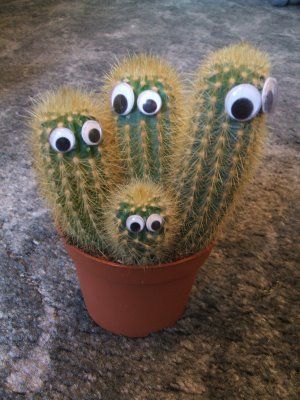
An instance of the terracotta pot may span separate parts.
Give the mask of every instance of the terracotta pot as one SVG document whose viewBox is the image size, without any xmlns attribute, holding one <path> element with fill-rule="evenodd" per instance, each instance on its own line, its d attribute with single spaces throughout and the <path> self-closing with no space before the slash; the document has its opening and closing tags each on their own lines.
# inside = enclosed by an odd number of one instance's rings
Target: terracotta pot
<svg viewBox="0 0 300 400">
<path fill-rule="evenodd" d="M 97 324 L 111 332 L 131 337 L 144 337 L 151 333 L 174 325 L 183 313 L 187 303 L 190 291 L 195 280 L 197 271 L 204 263 L 211 251 L 212 245 L 200 252 L 190 257 L 170 263 L 150 266 L 127 266 L 91 256 L 64 241 L 66 250 L 75 263 L 80 284 L 86 306 L 91 317 Z"/>
</svg>

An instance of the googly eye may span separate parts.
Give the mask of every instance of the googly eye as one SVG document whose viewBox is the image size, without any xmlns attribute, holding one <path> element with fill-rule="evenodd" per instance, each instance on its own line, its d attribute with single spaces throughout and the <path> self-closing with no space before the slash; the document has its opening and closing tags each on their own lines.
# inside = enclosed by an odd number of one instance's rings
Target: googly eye
<svg viewBox="0 0 300 400">
<path fill-rule="evenodd" d="M 275 109 L 277 104 L 278 98 L 278 84 L 276 79 L 271 77 L 267 78 L 263 87 L 262 94 L 262 109 L 264 113 L 270 113 L 274 112 Z"/>
<path fill-rule="evenodd" d="M 147 218 L 146 225 L 147 229 L 152 232 L 158 232 L 161 228 L 163 224 L 163 218 L 158 214 L 152 214 Z"/>
<path fill-rule="evenodd" d="M 250 84 L 241 84 L 232 88 L 227 94 L 225 100 L 225 109 L 228 115 L 232 118 L 239 121 L 245 121 L 249 120 L 253 118 L 257 115 L 261 108 L 262 102 L 260 93 L 256 87 Z"/>
<path fill-rule="evenodd" d="M 134 233 L 138 233 L 142 231 L 144 229 L 145 225 L 145 223 L 142 217 L 138 215 L 132 215 L 128 217 L 126 221 L 126 226 L 128 230 Z"/>
<path fill-rule="evenodd" d="M 139 96 L 138 95 L 137 104 L 138 108 L 143 114 L 148 115 L 153 115 L 158 113 L 161 108 L 162 104 L 162 101 L 160 95 L 156 92 L 152 90 L 146 90 L 142 92 L 141 92 Z"/>
<path fill-rule="evenodd" d="M 93 120 L 87 120 L 83 125 L 81 130 L 81 134 L 84 141 L 87 145 L 97 145 L 101 142 L 102 136 L 102 130 L 100 125 L 97 121 Z"/>
<path fill-rule="evenodd" d="M 54 150 L 61 153 L 66 153 L 72 150 L 75 146 L 76 141 L 75 138 L 74 134 L 70 129 L 63 127 L 58 127 L 60 128 L 56 128 L 50 133 L 49 138 L 49 142 L 53 150 Z"/>
<path fill-rule="evenodd" d="M 132 87 L 128 84 L 124 82 L 118 84 L 113 90 L 111 98 L 111 102 L 113 110 L 118 114 L 121 115 L 127 115 L 132 109 L 134 105 L 135 98 L 134 93 Z"/>
</svg>

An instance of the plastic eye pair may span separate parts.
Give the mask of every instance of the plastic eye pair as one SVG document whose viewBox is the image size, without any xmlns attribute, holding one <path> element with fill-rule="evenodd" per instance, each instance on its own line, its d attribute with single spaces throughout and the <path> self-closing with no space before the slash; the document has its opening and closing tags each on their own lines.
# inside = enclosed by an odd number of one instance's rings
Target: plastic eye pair
<svg viewBox="0 0 300 400">
<path fill-rule="evenodd" d="M 241 84 L 234 87 L 227 93 L 225 100 L 225 109 L 228 115 L 233 119 L 240 121 L 247 121 L 253 119 L 258 114 L 261 109 L 265 113 L 270 113 L 274 111 L 277 102 L 278 94 L 278 87 L 276 79 L 270 77 L 266 81 L 263 88 L 262 95 L 256 87 L 250 84 Z"/>
<path fill-rule="evenodd" d="M 112 107 L 115 112 L 120 115 L 126 115 L 130 113 L 134 106 L 135 101 L 135 97 L 134 92 L 132 88 L 128 83 L 122 82 L 115 87 L 112 93 L 111 100 Z M 144 114 L 149 116 L 157 114 L 160 110 L 162 105 L 162 100 L 159 94 L 152 90 L 146 90 L 141 92 L 137 99 L 137 106 L 140 112 Z"/>
<path fill-rule="evenodd" d="M 66 153 L 71 151 L 75 147 L 76 141 L 74 133 L 70 129 L 63 127 L 58 127 L 51 131 L 49 138 L 49 142 L 53 150 L 62 153 Z M 101 142 L 102 138 L 102 131 L 101 127 L 97 121 L 93 120 L 87 120 L 83 125 L 81 130 L 81 134 L 82 138 L 87 145 L 92 146 L 97 145 Z"/>
<path fill-rule="evenodd" d="M 143 218 L 139 215 L 132 215 L 127 218 L 126 222 L 126 226 L 129 231 L 133 233 L 137 233 L 141 232 L 144 228 L 145 226 L 145 222 Z M 152 214 L 147 218 L 146 223 L 146 227 L 148 231 L 153 232 L 158 232 L 161 228 L 164 222 L 162 217 L 158 214 Z"/>
</svg>

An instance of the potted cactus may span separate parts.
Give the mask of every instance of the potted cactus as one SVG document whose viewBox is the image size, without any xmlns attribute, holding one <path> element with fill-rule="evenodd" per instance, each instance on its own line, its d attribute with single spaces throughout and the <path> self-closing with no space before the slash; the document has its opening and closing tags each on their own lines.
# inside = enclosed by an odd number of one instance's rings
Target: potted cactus
<svg viewBox="0 0 300 400">
<path fill-rule="evenodd" d="M 113 332 L 129 336 L 145 336 L 151 332 L 173 325 L 183 312 L 198 269 L 208 257 L 219 230 L 234 208 L 251 173 L 265 136 L 265 113 L 273 111 L 277 96 L 277 81 L 269 76 L 269 57 L 247 44 L 239 44 L 222 49 L 211 55 L 198 70 L 193 86 L 189 92 L 184 91 L 179 77 L 172 67 L 155 57 L 143 55 L 129 58 L 115 67 L 107 77 L 101 99 L 90 93 L 64 87 L 55 92 L 49 92 L 35 103 L 32 122 L 34 156 L 42 193 L 47 198 L 56 224 L 63 238 L 67 250 L 75 263 L 86 306 L 92 318 L 100 325 Z"/>
</svg>

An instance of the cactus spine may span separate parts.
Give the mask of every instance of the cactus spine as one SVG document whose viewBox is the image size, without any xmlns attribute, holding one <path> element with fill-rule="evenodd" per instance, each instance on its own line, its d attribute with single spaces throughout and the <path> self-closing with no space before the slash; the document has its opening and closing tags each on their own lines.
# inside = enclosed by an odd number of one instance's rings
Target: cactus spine
<svg viewBox="0 0 300 400">
<path fill-rule="evenodd" d="M 104 224 L 111 250 L 118 261 L 127 264 L 137 264 L 144 265 L 155 264 L 161 262 L 165 259 L 172 248 L 173 244 L 179 225 L 176 205 L 170 193 L 158 185 L 148 180 L 134 180 L 114 193 L 113 193 L 107 204 L 105 212 L 105 222 Z"/>
<path fill-rule="evenodd" d="M 102 207 L 105 201 L 109 188 L 114 187 L 118 180 L 118 173 L 108 172 L 110 161 L 107 152 L 103 151 L 107 146 L 114 147 L 109 138 L 104 138 L 102 143 L 88 145 L 84 140 L 82 134 L 82 127 L 86 121 L 94 121 L 99 114 L 99 105 L 87 94 L 75 89 L 62 88 L 56 92 L 50 92 L 36 102 L 33 112 L 33 119 L 32 124 L 33 132 L 32 141 L 37 169 L 43 193 L 48 200 L 53 213 L 56 224 L 71 242 L 91 253 L 102 254 L 106 247 L 105 239 L 101 230 L 102 218 Z M 74 148 L 66 152 L 57 151 L 49 142 L 51 133 L 57 128 L 66 128 L 70 130 L 69 135 L 74 135 L 75 143 Z M 61 145 L 69 142 L 63 134 L 56 140 L 62 140 Z"/>
<path fill-rule="evenodd" d="M 224 219 L 225 215 L 229 213 L 237 200 L 243 184 L 247 180 L 264 135 L 264 117 L 261 113 L 253 119 L 243 122 L 232 119 L 225 112 L 224 102 L 226 95 L 233 86 L 244 83 L 249 83 L 261 90 L 269 68 L 268 60 L 265 55 L 246 44 L 229 47 L 221 50 L 212 55 L 198 72 L 191 98 L 190 110 L 191 114 L 188 120 L 186 131 L 188 134 L 187 145 L 183 146 L 178 140 L 174 154 L 174 163 L 177 167 L 172 177 L 172 181 L 179 190 L 181 201 L 183 217 L 183 225 L 180 233 L 181 253 L 193 253 L 204 248 L 211 242 Z"/>
<path fill-rule="evenodd" d="M 116 125 L 116 135 L 126 175 L 131 178 L 151 178 L 154 182 L 158 182 L 166 176 L 170 166 L 169 160 L 173 145 L 173 141 L 178 132 L 178 126 L 183 110 L 183 101 L 182 90 L 177 73 L 167 64 L 155 57 L 142 55 L 129 58 L 113 69 L 106 82 L 106 103 L 109 104 L 113 89 L 122 82 L 128 84 L 133 89 L 134 97 L 134 104 L 132 110 L 126 115 L 119 115 L 108 110 Z M 138 96 L 146 91 L 150 91 L 159 94 L 162 103 L 160 111 L 152 115 L 145 115 L 139 108 L 137 104 Z M 151 103 L 151 92 L 145 99 Z"/>
</svg>

